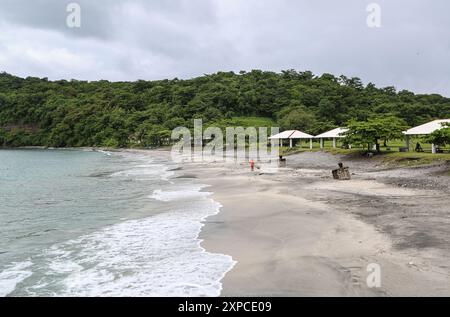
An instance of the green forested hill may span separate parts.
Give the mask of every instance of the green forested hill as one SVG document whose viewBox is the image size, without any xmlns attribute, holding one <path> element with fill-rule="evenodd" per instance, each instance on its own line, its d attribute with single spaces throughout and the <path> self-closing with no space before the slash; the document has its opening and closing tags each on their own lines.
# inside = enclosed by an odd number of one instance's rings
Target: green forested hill
<svg viewBox="0 0 450 317">
<path fill-rule="evenodd" d="M 0 146 L 15 146 L 42 145 L 58 147 L 73 146 L 113 146 L 124 147 L 139 144 L 144 146 L 159 145 L 160 140 L 170 135 L 170 131 L 177 126 L 193 126 L 193 118 L 202 118 L 206 124 L 216 123 L 220 125 L 243 122 L 274 122 L 284 129 L 294 128 L 315 134 L 336 126 L 344 125 L 350 119 L 364 120 L 375 114 L 392 114 L 404 119 L 411 126 L 423 123 L 436 118 L 450 118 L 450 99 L 437 95 L 416 95 L 408 91 L 397 92 L 394 87 L 378 88 L 373 84 L 363 85 L 359 78 L 338 77 L 328 74 L 316 76 L 310 72 L 284 71 L 279 73 L 257 71 L 234 73 L 219 73 L 186 80 L 139 81 L 135 82 L 81 81 L 53 81 L 31 77 L 24 79 L 4 73 L 0 74 Z"/>
</svg>

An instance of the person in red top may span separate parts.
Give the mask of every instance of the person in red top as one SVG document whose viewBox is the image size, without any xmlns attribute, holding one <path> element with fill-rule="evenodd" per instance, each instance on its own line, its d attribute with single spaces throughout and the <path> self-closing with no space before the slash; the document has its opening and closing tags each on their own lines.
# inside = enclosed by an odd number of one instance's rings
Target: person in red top
<svg viewBox="0 0 450 317">
<path fill-rule="evenodd" d="M 250 162 L 251 171 L 255 171 L 254 170 L 255 163 L 253 159 L 251 159 Z"/>
</svg>

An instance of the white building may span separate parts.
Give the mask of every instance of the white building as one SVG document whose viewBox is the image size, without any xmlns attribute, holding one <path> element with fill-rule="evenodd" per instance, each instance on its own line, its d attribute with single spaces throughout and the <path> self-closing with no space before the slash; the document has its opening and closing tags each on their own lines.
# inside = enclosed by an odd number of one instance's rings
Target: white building
<svg viewBox="0 0 450 317">
<path fill-rule="evenodd" d="M 320 147 L 323 148 L 324 146 L 324 139 L 332 139 L 333 141 L 333 148 L 336 148 L 336 140 L 339 138 L 344 138 L 345 136 L 344 134 L 349 130 L 346 128 L 337 128 L 332 130 L 331 130 L 316 136 L 315 138 L 318 139 L 320 139 Z"/>
<path fill-rule="evenodd" d="M 429 135 L 438 130 L 443 128 L 445 123 L 450 123 L 450 119 L 445 119 L 441 120 L 437 120 L 415 127 L 410 129 L 404 132 L 406 141 L 406 146 L 409 151 L 410 145 L 410 140 L 411 136 L 418 136 Z M 434 155 L 437 151 L 436 147 L 433 143 L 432 146 L 432 152 Z"/>
<path fill-rule="evenodd" d="M 313 142 L 314 136 L 308 134 L 297 130 L 288 130 L 290 131 L 285 131 L 276 135 L 270 137 L 269 139 L 272 140 L 278 140 L 281 142 L 286 139 L 289 139 L 290 143 L 290 148 L 294 147 L 293 146 L 293 140 L 296 139 L 300 140 L 305 139 L 309 139 L 310 141 L 310 149 L 314 148 L 313 147 Z"/>
</svg>

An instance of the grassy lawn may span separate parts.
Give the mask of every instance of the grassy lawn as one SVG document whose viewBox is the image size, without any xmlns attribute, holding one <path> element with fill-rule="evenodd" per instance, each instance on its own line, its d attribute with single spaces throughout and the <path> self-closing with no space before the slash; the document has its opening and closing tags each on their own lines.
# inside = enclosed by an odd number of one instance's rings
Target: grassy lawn
<svg viewBox="0 0 450 317">
<path fill-rule="evenodd" d="M 383 163 L 389 166 L 415 166 L 422 165 L 437 164 L 441 163 L 450 162 L 450 153 L 439 154 L 423 153 L 409 152 L 405 153 L 395 152 L 385 152 L 380 157 L 383 161 Z"/>
<path fill-rule="evenodd" d="M 450 162 L 450 153 L 438 154 L 427 153 L 407 152 L 385 151 L 382 150 L 381 154 L 373 156 L 371 159 L 364 155 L 365 152 L 361 149 L 354 149 L 350 150 L 340 149 L 330 149 L 325 151 L 330 153 L 335 154 L 347 155 L 349 158 L 377 160 L 383 165 L 390 167 L 417 166 L 424 165 L 440 164 L 446 162 Z"/>
<path fill-rule="evenodd" d="M 445 153 L 435 154 L 431 154 L 431 144 L 427 144 L 418 140 L 413 140 L 411 143 L 411 148 L 414 148 L 416 142 L 420 142 L 425 152 L 419 153 L 413 151 L 407 152 L 400 152 L 399 148 L 405 146 L 403 141 L 400 140 L 392 142 L 388 142 L 388 147 L 381 147 L 381 154 L 373 156 L 370 160 L 376 160 L 388 167 L 415 166 L 437 164 L 448 162 L 450 162 L 450 150 L 448 147 L 444 149 Z M 332 141 L 326 141 L 323 151 L 336 155 L 344 155 L 351 159 L 369 159 L 365 154 L 367 150 L 362 148 L 342 149 L 340 143 L 337 144 L 337 148 L 332 148 Z M 280 154 L 286 156 L 299 153 L 321 151 L 319 142 L 317 141 L 313 142 L 313 149 L 311 150 L 309 146 L 309 141 L 304 140 L 300 146 L 298 144 L 291 149 L 290 149 L 286 140 L 284 145 L 280 150 Z"/>
<path fill-rule="evenodd" d="M 293 148 L 289 148 L 289 141 L 285 140 L 283 145 L 280 149 L 280 153 L 283 155 L 290 155 L 303 152 L 311 152 L 323 150 L 320 147 L 320 143 L 317 139 L 313 141 L 313 147 L 311 151 L 310 146 L 310 141 L 308 140 L 301 140 L 301 142 L 298 140 L 294 141 L 294 145 Z M 332 145 L 332 141 L 325 140 L 324 143 L 324 149 L 333 149 Z M 337 146 L 338 147 L 342 146 L 341 145 L 338 141 Z"/>
</svg>

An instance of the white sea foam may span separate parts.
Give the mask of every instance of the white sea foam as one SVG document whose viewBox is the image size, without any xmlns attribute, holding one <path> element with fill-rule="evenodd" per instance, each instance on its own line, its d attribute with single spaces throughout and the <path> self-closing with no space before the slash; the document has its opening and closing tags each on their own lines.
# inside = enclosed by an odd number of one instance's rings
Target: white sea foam
<svg viewBox="0 0 450 317">
<path fill-rule="evenodd" d="M 208 196 L 212 193 L 206 192 L 202 192 L 201 190 L 208 186 L 204 185 L 195 185 L 191 184 L 190 186 L 186 186 L 177 188 L 177 190 L 154 190 L 153 194 L 149 197 L 156 200 L 168 202 L 169 201 L 175 201 L 179 200 L 188 199 L 203 198 Z"/>
<path fill-rule="evenodd" d="M 9 264 L 0 274 L 0 296 L 5 296 L 15 291 L 22 296 L 215 296 L 219 296 L 222 288 L 221 279 L 236 264 L 230 256 L 207 252 L 201 246 L 198 236 L 206 218 L 219 212 L 220 204 L 210 198 L 211 193 L 201 191 L 206 185 L 185 184 L 181 185 L 174 179 L 168 179 L 175 173 L 162 161 L 157 163 L 145 156 L 132 156 L 133 167 L 116 173 L 112 176 L 149 180 L 161 189 L 153 190 L 155 186 L 148 190 L 154 200 L 151 204 L 152 208 L 160 213 L 143 219 L 125 220 L 121 222 L 65 242 L 55 244 L 27 261 Z M 165 178 L 167 182 L 157 182 Z"/>
<path fill-rule="evenodd" d="M 133 220 L 117 224 L 92 234 L 52 247 L 46 255 L 50 263 L 48 275 L 65 277 L 59 281 L 59 290 L 55 295 L 68 296 L 219 296 L 221 291 L 221 279 L 235 264 L 230 256 L 210 253 L 201 248 L 198 236 L 202 226 L 201 221 L 219 211 L 220 205 L 210 199 L 203 199 L 172 212 L 159 214 L 145 219 Z M 41 283 L 52 284 L 51 280 L 42 280 Z M 40 286 L 36 285 L 35 290 L 41 290 Z"/>
<path fill-rule="evenodd" d="M 125 170 L 116 172 L 111 175 L 113 177 L 127 177 L 144 178 L 153 177 L 157 176 L 164 180 L 168 180 L 169 177 L 173 176 L 174 172 L 168 170 L 168 165 L 158 164 L 143 164 L 141 165 L 137 165 L 130 169 Z"/>
<path fill-rule="evenodd" d="M 26 261 L 13 263 L 0 272 L 0 297 L 6 296 L 15 290 L 17 284 L 23 281 L 32 275 L 30 268 L 33 264 L 31 261 Z"/>
<path fill-rule="evenodd" d="M 97 150 L 97 152 L 101 153 L 108 156 L 110 156 L 113 154 L 111 152 L 103 150 Z"/>
</svg>

